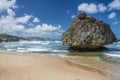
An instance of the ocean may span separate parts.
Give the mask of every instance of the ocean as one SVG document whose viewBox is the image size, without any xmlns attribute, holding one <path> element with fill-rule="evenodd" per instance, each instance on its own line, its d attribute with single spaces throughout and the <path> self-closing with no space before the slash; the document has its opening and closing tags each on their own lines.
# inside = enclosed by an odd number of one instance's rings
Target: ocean
<svg viewBox="0 0 120 80">
<path fill-rule="evenodd" d="M 61 41 L 20 41 L 18 42 L 6 42 L 0 43 L 0 51 L 16 52 L 33 53 L 57 53 L 68 52 L 67 48 L 68 50 L 68 47 L 64 46 L 63 47 Z"/>
<path fill-rule="evenodd" d="M 63 46 L 61 41 L 20 41 L 16 42 L 4 42 L 0 43 L 0 51 L 14 52 L 18 52 L 31 53 L 51 53 L 60 54 L 64 53 L 62 54 L 69 52 L 69 47 L 67 46 Z M 109 57 L 113 57 L 120 58 L 120 42 L 116 42 L 118 43 L 114 43 L 109 45 L 105 45 L 106 48 L 108 48 L 108 50 L 101 51 L 102 54 L 104 54 Z"/>
<path fill-rule="evenodd" d="M 29 53 L 38 53 L 42 54 L 40 53 L 47 54 L 65 54 L 70 52 L 69 49 L 69 47 L 67 46 L 63 46 L 61 41 L 57 41 L 57 40 L 55 41 L 27 41 L 11 42 L 4 42 L 0 43 L 0 51 L 12 52 L 16 52 Z M 116 42 L 118 43 L 114 43 L 109 45 L 105 45 L 106 49 L 107 47 L 108 49 L 109 50 L 99 51 L 98 50 L 99 54 L 104 54 L 104 59 L 107 59 L 108 61 L 112 61 L 116 63 L 119 63 L 120 65 L 120 42 Z M 94 53 L 98 53 L 96 52 L 91 52 Z"/>
</svg>

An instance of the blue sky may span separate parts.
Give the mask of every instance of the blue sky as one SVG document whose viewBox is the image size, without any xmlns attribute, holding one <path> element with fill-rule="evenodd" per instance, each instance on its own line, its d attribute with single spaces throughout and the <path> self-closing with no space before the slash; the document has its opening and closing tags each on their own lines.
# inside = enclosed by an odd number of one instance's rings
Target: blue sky
<svg viewBox="0 0 120 80">
<path fill-rule="evenodd" d="M 60 38 L 63 32 L 68 28 L 72 21 L 79 12 L 83 11 L 87 13 L 87 14 L 96 18 L 102 20 L 107 23 L 110 24 L 111 28 L 119 39 L 120 39 L 120 0 L 34 0 L 36 1 L 30 0 L 0 0 L 0 33 L 7 33 L 19 36 L 28 36 L 49 37 Z"/>
</svg>

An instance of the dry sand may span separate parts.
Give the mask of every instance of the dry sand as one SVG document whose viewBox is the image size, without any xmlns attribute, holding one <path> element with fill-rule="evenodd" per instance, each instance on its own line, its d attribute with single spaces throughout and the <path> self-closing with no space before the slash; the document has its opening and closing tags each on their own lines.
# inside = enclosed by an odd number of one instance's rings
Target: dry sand
<svg viewBox="0 0 120 80">
<path fill-rule="evenodd" d="M 53 56 L 45 55 L 19 55 L 0 53 L 0 80 L 113 80 L 108 77 L 102 74 L 88 70 L 87 69 L 76 66 L 71 65 L 67 63 L 68 62 L 64 59 L 61 59 L 57 57 Z"/>
</svg>

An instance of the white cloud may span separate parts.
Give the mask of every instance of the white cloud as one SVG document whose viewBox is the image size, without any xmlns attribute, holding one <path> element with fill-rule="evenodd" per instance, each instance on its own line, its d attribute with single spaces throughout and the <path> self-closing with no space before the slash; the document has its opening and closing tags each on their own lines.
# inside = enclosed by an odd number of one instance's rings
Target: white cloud
<svg viewBox="0 0 120 80">
<path fill-rule="evenodd" d="M 36 16 L 33 21 L 34 22 L 40 22 L 40 21 Z"/>
<path fill-rule="evenodd" d="M 63 32 L 63 30 L 62 30 L 60 25 L 55 26 L 50 24 L 49 26 L 47 23 L 43 23 L 35 26 L 35 25 L 32 20 L 31 22 L 28 20 L 32 18 L 31 17 L 30 15 L 27 15 L 20 17 L 15 18 L 15 17 L 9 14 L 6 16 L 4 15 L 0 17 L 0 33 L 8 33 L 12 34 L 11 33 L 15 35 L 24 36 L 34 36 L 43 37 L 48 36 L 46 37 L 56 36 L 60 36 Z M 31 23 L 34 27 L 30 28 L 27 28 L 25 27 L 26 23 Z M 18 33 L 20 34 L 17 34 Z"/>
<path fill-rule="evenodd" d="M 114 0 L 107 6 L 111 9 L 119 9 L 120 11 L 120 0 Z"/>
<path fill-rule="evenodd" d="M 104 4 L 100 3 L 102 4 L 98 4 L 98 10 L 99 12 L 103 12 L 106 11 L 107 8 Z"/>
<path fill-rule="evenodd" d="M 48 36 L 46 37 L 59 36 L 63 33 L 63 32 L 60 25 L 55 26 L 53 25 L 49 25 L 46 23 L 40 24 L 35 26 L 34 23 L 30 22 L 28 18 L 25 17 L 29 15 L 27 15 L 22 17 L 20 17 L 16 18 L 10 15 L 6 15 L 8 16 L 1 16 L 0 19 L 0 33 L 10 33 L 11 35 L 11 33 L 15 35 L 22 36 L 33 36 L 44 37 Z M 30 28 L 26 28 L 25 26 L 26 22 L 33 23 L 31 24 L 35 27 Z M 25 21 L 16 21 L 19 19 L 20 20 L 25 19 Z M 16 33 L 20 32 L 19 33 L 19 34 Z M 21 23 L 23 24 L 20 24 Z"/>
<path fill-rule="evenodd" d="M 11 9 L 7 9 L 7 13 L 12 16 L 15 16 L 15 12 Z"/>
<path fill-rule="evenodd" d="M 1 12 L 10 8 L 16 8 L 18 7 L 14 4 L 16 4 L 16 0 L 0 0 L 0 12 Z"/>
<path fill-rule="evenodd" d="M 25 14 L 23 17 L 20 17 L 16 18 L 16 21 L 19 23 L 24 23 L 25 24 L 29 22 L 29 20 L 34 16 Z"/>
<path fill-rule="evenodd" d="M 91 4 L 85 3 L 83 3 L 78 6 L 78 11 L 82 11 L 88 13 L 94 13 L 101 12 L 105 12 L 107 8 L 103 3 L 98 4 L 90 3 Z"/>
<path fill-rule="evenodd" d="M 116 13 L 114 12 L 113 12 L 107 16 L 109 17 L 107 18 L 112 19 L 116 17 Z"/>
<path fill-rule="evenodd" d="M 103 12 L 113 10 L 115 9 L 120 10 L 120 0 L 114 0 L 111 2 L 106 6 L 102 3 L 97 3 L 99 4 L 95 3 L 83 3 L 79 5 L 78 6 L 78 11 L 82 11 L 87 13 L 91 13 L 92 15 L 92 13 Z"/>
<path fill-rule="evenodd" d="M 72 15 L 71 17 L 73 20 L 76 16 L 77 15 Z"/>
<path fill-rule="evenodd" d="M 16 20 L 16 18 L 15 18 L 11 15 L 6 15 L 8 16 L 4 16 L 0 17 L 0 32 L 2 33 L 6 33 L 6 32 L 10 33 L 11 32 L 22 31 L 24 28 L 24 26 L 19 24 Z"/>
<path fill-rule="evenodd" d="M 90 3 L 91 4 L 85 3 L 83 3 L 78 6 L 78 11 L 81 11 L 89 13 L 94 13 L 98 12 L 96 4 Z"/>
<path fill-rule="evenodd" d="M 60 30 L 61 26 L 59 25 L 57 26 L 49 25 L 45 23 L 44 23 L 40 25 L 38 25 L 35 27 L 27 29 L 24 31 L 31 34 L 31 33 L 34 34 L 46 35 L 50 35 L 51 34 L 56 35 L 52 33 L 54 33 L 54 31 L 57 32 Z"/>
<path fill-rule="evenodd" d="M 6 8 L 2 8 L 1 5 L 0 6 L 0 10 L 2 14 L 3 9 L 6 13 L 7 11 L 7 15 L 4 14 L 0 16 L 0 33 L 6 33 L 15 35 L 20 36 L 26 36 L 31 37 L 29 36 L 45 37 L 57 37 L 61 35 L 62 35 L 63 31 L 64 30 L 62 30 L 60 25 L 55 26 L 50 24 L 44 23 L 41 24 L 39 22 L 41 21 L 35 16 L 26 14 L 20 17 L 15 16 L 18 15 L 14 12 L 13 8 L 16 8 L 14 7 L 18 5 L 14 5 L 16 4 L 15 0 L 10 1 L 4 0 L 0 0 L 0 4 L 1 4 L 2 3 L 4 2 L 7 6 Z M 35 22 L 38 22 L 39 24 L 37 25 L 36 26 Z"/>
<path fill-rule="evenodd" d="M 49 25 L 45 23 L 44 23 L 40 25 L 38 25 L 35 27 L 27 29 L 24 30 L 24 33 L 29 36 L 30 35 L 36 36 L 47 37 L 51 37 L 55 38 L 56 37 L 60 38 L 60 37 L 64 31 L 62 29 L 61 31 L 61 26 L 59 25 L 57 26 Z"/>
</svg>

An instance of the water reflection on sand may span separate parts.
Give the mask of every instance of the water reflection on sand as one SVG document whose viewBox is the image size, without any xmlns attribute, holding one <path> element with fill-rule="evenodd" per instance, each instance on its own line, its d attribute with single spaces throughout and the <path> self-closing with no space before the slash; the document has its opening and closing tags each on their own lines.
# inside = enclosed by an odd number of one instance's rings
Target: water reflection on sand
<svg viewBox="0 0 120 80">
<path fill-rule="evenodd" d="M 105 55 L 103 54 L 101 53 L 103 52 L 70 52 L 66 54 L 70 57 L 67 59 L 68 62 L 73 63 L 81 67 L 89 69 L 89 70 L 93 70 L 94 72 L 94 70 L 98 72 L 100 72 L 108 76 L 111 76 L 115 78 L 115 80 L 120 80 L 120 65 L 113 63 L 115 62 L 109 61 L 107 60 Z"/>
</svg>

